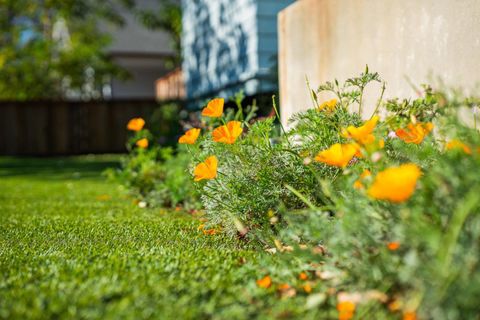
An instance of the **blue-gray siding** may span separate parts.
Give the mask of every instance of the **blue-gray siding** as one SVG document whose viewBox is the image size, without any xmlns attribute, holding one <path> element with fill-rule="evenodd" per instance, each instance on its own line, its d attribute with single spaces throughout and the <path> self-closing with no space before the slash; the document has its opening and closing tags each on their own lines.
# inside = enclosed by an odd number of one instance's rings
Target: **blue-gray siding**
<svg viewBox="0 0 480 320">
<path fill-rule="evenodd" d="M 183 53 L 183 67 L 186 83 L 187 97 L 193 99 L 211 96 L 229 95 L 238 90 L 243 88 L 248 95 L 275 89 L 276 84 L 260 80 L 268 75 L 276 64 L 277 46 L 277 23 L 276 16 L 278 12 L 295 0 L 182 0 L 183 12 L 183 24 L 184 30 L 182 39 Z"/>
</svg>

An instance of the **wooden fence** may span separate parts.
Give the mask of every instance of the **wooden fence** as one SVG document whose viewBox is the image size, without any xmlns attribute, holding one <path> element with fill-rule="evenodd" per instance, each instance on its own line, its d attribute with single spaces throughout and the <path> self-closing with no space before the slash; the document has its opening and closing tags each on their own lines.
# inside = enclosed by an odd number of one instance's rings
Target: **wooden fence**
<svg viewBox="0 0 480 320">
<path fill-rule="evenodd" d="M 40 156 L 67 155 L 93 153 L 113 153 L 124 152 L 127 135 L 126 126 L 128 120 L 134 117 L 148 117 L 158 105 L 154 100 L 135 101 L 108 101 L 80 102 L 46 101 L 10 102 L 0 102 L 0 155 L 19 155 Z"/>
</svg>

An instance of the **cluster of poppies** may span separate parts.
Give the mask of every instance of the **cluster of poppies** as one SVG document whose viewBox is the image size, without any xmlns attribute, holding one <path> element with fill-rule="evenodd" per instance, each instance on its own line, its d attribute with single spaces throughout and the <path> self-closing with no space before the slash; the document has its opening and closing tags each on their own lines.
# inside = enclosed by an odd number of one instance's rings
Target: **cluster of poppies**
<svg viewBox="0 0 480 320">
<path fill-rule="evenodd" d="M 144 128 L 145 124 L 145 120 L 142 118 L 133 118 L 128 122 L 127 127 L 127 129 L 131 131 L 138 132 L 142 130 Z M 135 143 L 138 148 L 144 149 L 148 148 L 149 144 L 149 142 L 147 138 L 142 138 L 138 140 Z"/>
<path fill-rule="evenodd" d="M 229 144 L 233 144 L 243 132 L 242 123 L 239 121 L 230 121 L 218 127 L 212 131 L 212 137 L 214 142 Z M 207 157 L 205 161 L 197 165 L 194 170 L 194 180 L 197 181 L 213 179 L 217 177 L 218 158 L 214 155 Z M 224 103 L 224 99 L 220 98 L 215 98 L 208 103 L 206 107 L 202 110 L 201 115 L 205 117 L 218 118 L 223 115 Z M 181 144 L 195 144 L 202 130 L 198 128 L 192 128 L 185 132 L 185 134 L 179 138 L 178 142 Z"/>
<path fill-rule="evenodd" d="M 363 158 L 368 154 L 374 154 L 375 151 L 384 147 L 384 140 L 377 140 L 373 133 L 380 118 L 375 115 L 359 127 L 351 126 L 341 130 L 341 136 L 349 140 L 349 142 L 343 144 L 337 143 L 324 150 L 320 151 L 315 158 L 315 161 L 323 163 L 332 166 L 344 168 L 353 163 L 354 158 L 359 159 Z M 391 167 L 378 173 L 367 192 L 369 196 L 375 199 L 384 200 L 397 203 L 405 201 L 412 195 L 416 185 L 417 180 L 421 174 L 420 168 L 416 164 L 408 163 L 395 167 Z M 413 143 L 418 144 L 422 142 L 426 135 L 432 130 L 433 126 L 431 123 L 411 123 L 407 128 L 397 130 L 394 134 L 407 143 Z M 368 170 L 365 170 L 354 184 L 355 189 L 363 189 L 365 180 L 369 179 L 372 173 Z M 332 101 L 328 101 L 328 105 L 333 105 Z M 319 111 L 326 110 L 321 107 Z M 329 106 L 327 110 L 333 110 Z"/>
<path fill-rule="evenodd" d="M 341 131 L 341 136 L 351 141 L 343 144 L 337 143 L 324 150 L 320 151 L 315 157 L 315 161 L 334 167 L 344 168 L 353 163 L 354 158 L 359 159 L 376 150 L 384 147 L 384 141 L 376 139 L 373 132 L 379 120 L 378 116 L 374 116 L 360 127 L 349 126 Z M 417 180 L 421 174 L 419 167 L 412 163 L 392 167 L 378 173 L 367 192 L 372 198 L 394 202 L 401 202 L 407 200 L 412 194 L 415 188 Z M 395 132 L 396 136 L 408 143 L 420 144 L 433 127 L 432 123 L 411 123 L 404 129 L 400 129 Z M 241 121 L 230 121 L 213 130 L 212 135 L 213 141 L 232 145 L 243 132 Z M 194 170 L 194 180 L 197 181 L 213 179 L 217 177 L 218 160 L 215 155 L 210 155 L 205 161 L 198 164 Z M 219 97 L 210 101 L 202 111 L 202 116 L 214 118 L 222 117 L 223 112 L 224 100 Z M 197 128 L 192 128 L 179 138 L 179 144 L 194 144 L 200 135 L 201 129 Z M 332 112 L 337 105 L 337 99 L 332 99 L 321 104 L 318 109 L 321 112 Z M 353 186 L 358 189 L 362 189 L 364 183 L 370 175 L 370 171 L 366 170 Z"/>
<path fill-rule="evenodd" d="M 422 172 L 419 166 L 412 162 L 394 166 L 386 167 L 379 162 L 386 142 L 379 138 L 379 133 L 375 132 L 380 122 L 379 116 L 373 115 L 370 119 L 365 121 L 359 126 L 349 126 L 338 130 L 338 136 L 344 143 L 335 143 L 317 153 L 313 160 L 326 166 L 338 168 L 347 172 L 346 168 L 353 168 L 362 161 L 368 169 L 358 171 L 358 176 L 353 184 L 353 188 L 373 199 L 387 201 L 393 203 L 401 203 L 407 201 L 413 195 Z M 224 109 L 224 99 L 217 98 L 210 101 L 200 114 L 209 118 L 220 118 L 222 123 L 209 133 L 213 142 L 233 145 L 243 133 L 242 121 L 225 121 L 223 117 Z M 435 127 L 431 122 L 421 122 L 412 117 L 411 121 L 406 126 L 393 131 L 388 134 L 388 139 L 399 139 L 408 144 L 420 145 Z M 193 171 L 194 181 L 210 180 L 217 178 L 217 172 L 219 161 L 215 155 L 208 155 L 203 162 L 197 163 Z M 348 320 L 354 317 L 356 305 L 355 298 L 348 297 L 338 300 L 337 308 L 340 319 Z M 273 286 L 284 296 L 295 294 L 295 288 L 287 284 L 275 284 L 270 276 L 266 276 L 256 281 L 258 287 L 267 289 Z M 444 146 L 446 151 L 454 149 L 467 154 L 480 153 L 480 148 L 475 149 L 458 140 L 449 140 Z M 197 141 L 201 134 L 202 128 L 190 128 L 178 140 L 178 144 L 194 145 Z M 319 105 L 316 111 L 330 113 L 335 112 L 339 102 L 335 99 L 331 99 Z M 314 284 L 305 272 L 299 275 L 302 290 L 307 294 L 311 292 Z M 130 120 L 127 126 L 128 130 L 139 131 L 144 128 L 145 122 L 142 118 L 135 118 Z M 400 247 L 400 242 L 394 241 L 386 243 L 386 248 L 391 251 L 397 251 Z M 136 141 L 136 147 L 144 149 L 148 147 L 149 142 L 145 137 Z M 203 223 L 199 228 L 205 235 L 213 235 L 218 231 L 214 229 L 207 229 Z M 416 319 L 416 312 L 404 312 L 403 320 L 411 320 Z M 395 310 L 399 307 L 393 301 L 388 309 Z M 371 160 L 369 166 L 366 160 Z"/>
<path fill-rule="evenodd" d="M 380 140 L 375 137 L 374 131 L 379 121 L 379 117 L 375 115 L 358 127 L 349 126 L 340 130 L 340 136 L 348 140 L 348 143 L 337 143 L 319 152 L 313 160 L 327 165 L 344 169 L 348 166 L 369 155 L 375 155 L 377 150 L 384 148 L 384 140 Z M 366 189 L 365 184 L 369 182 L 369 187 L 366 191 L 371 198 L 398 203 L 408 200 L 414 192 L 417 181 L 421 174 L 420 168 L 415 163 L 407 163 L 399 166 L 391 167 L 379 172 L 373 179 L 370 170 L 365 170 L 354 183 L 354 189 Z M 407 143 L 420 144 L 433 129 L 433 123 L 412 122 L 405 128 L 401 128 L 393 132 L 389 136 L 397 137 Z M 243 132 L 242 123 L 238 121 L 231 121 L 225 122 L 222 118 L 223 124 L 211 131 L 212 139 L 216 143 L 234 144 Z M 202 162 L 196 165 L 194 169 L 194 181 L 208 180 L 217 178 L 218 158 L 214 155 L 210 155 Z M 208 103 L 201 113 L 202 116 L 212 118 L 221 118 L 224 110 L 224 98 L 215 98 Z M 178 139 L 178 143 L 190 145 L 195 144 L 201 133 L 201 128 L 191 128 Z M 460 149 L 469 154 L 473 153 L 470 147 L 457 140 L 452 140 L 446 144 L 446 149 Z M 322 112 L 333 112 L 339 102 L 335 99 L 331 99 L 319 105 L 317 111 Z M 142 118 L 133 118 L 128 122 L 127 130 L 138 131 L 143 129 L 145 122 Z M 148 138 L 142 138 L 135 142 L 137 147 L 144 149 L 149 146 Z"/>
</svg>

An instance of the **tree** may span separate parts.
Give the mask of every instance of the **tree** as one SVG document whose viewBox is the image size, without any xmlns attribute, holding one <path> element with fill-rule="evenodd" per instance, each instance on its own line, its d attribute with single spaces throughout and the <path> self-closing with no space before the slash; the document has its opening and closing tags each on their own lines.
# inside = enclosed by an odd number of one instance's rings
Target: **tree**
<svg viewBox="0 0 480 320">
<path fill-rule="evenodd" d="M 104 51 L 110 40 L 108 35 L 100 31 L 99 23 L 112 23 L 120 26 L 125 23 L 118 10 L 125 8 L 133 10 L 134 0 L 14 0 L 0 0 L 0 99 L 22 100 L 48 98 L 62 98 L 74 91 L 85 98 L 101 98 L 101 88 L 110 77 L 124 78 L 128 76 L 124 70 L 114 64 Z"/>
</svg>

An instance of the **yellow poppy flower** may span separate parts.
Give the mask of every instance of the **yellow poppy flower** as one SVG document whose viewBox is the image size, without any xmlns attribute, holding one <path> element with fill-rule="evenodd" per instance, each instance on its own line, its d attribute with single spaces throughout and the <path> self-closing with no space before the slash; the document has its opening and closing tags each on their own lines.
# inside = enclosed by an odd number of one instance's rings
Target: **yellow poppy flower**
<svg viewBox="0 0 480 320">
<path fill-rule="evenodd" d="M 315 158 L 316 162 L 321 162 L 333 166 L 345 168 L 348 164 L 357 153 L 359 149 L 358 145 L 354 144 L 340 144 L 338 143 L 333 145 L 328 149 L 319 152 Z"/>
<path fill-rule="evenodd" d="M 433 124 L 429 122 L 430 123 L 419 123 L 415 124 L 409 123 L 406 129 L 399 129 L 395 132 L 398 137 L 402 140 L 408 143 L 420 144 L 423 140 L 425 136 L 429 134 L 433 128 Z"/>
<path fill-rule="evenodd" d="M 368 191 L 368 195 L 373 198 L 381 200 L 387 200 L 391 202 L 398 203 L 403 202 L 409 199 L 415 190 L 417 180 L 421 174 L 419 167 L 412 163 L 411 163 L 389 168 L 377 174 L 373 183 Z"/>
<path fill-rule="evenodd" d="M 216 98 L 212 100 L 207 104 L 207 105 L 202 111 L 202 116 L 210 117 L 214 118 L 221 117 L 223 113 L 224 102 L 224 98 Z"/>
<path fill-rule="evenodd" d="M 321 104 L 318 108 L 317 110 L 320 111 L 326 110 L 331 111 L 333 111 L 335 108 L 337 104 L 337 99 L 333 99 L 326 101 Z"/>
<path fill-rule="evenodd" d="M 218 160 L 216 156 L 210 156 L 203 162 L 197 165 L 194 170 L 194 181 L 196 181 L 207 180 L 216 178 L 217 174 Z"/>
<path fill-rule="evenodd" d="M 375 137 L 372 133 L 375 128 L 379 119 L 378 115 L 369 120 L 365 122 L 362 126 L 358 127 L 350 126 L 342 130 L 342 136 L 346 138 L 350 138 L 363 145 L 369 144 L 375 141 Z"/>
<path fill-rule="evenodd" d="M 143 149 L 147 148 L 149 144 L 149 141 L 145 138 L 143 138 L 141 139 L 136 142 L 136 146 Z"/>
<path fill-rule="evenodd" d="M 446 148 L 448 150 L 458 149 L 462 149 L 464 153 L 468 154 L 472 154 L 471 148 L 459 140 L 451 140 L 451 141 L 447 143 Z"/>
<path fill-rule="evenodd" d="M 185 132 L 185 134 L 180 137 L 178 141 L 178 143 L 183 144 L 194 144 L 196 141 L 200 133 L 201 129 L 196 128 L 192 128 Z"/>
<path fill-rule="evenodd" d="M 270 275 L 269 277 L 268 275 L 263 278 L 256 281 L 257 285 L 262 288 L 268 288 L 272 285 L 272 281 Z"/>
<path fill-rule="evenodd" d="M 307 283 L 308 284 L 306 284 L 302 286 L 303 290 L 307 293 L 311 293 L 312 291 L 312 287 L 311 285 Z"/>
<path fill-rule="evenodd" d="M 229 144 L 233 144 L 240 135 L 242 134 L 243 130 L 241 127 L 241 122 L 237 121 L 230 121 L 225 125 L 223 125 L 217 128 L 212 132 L 213 140 L 213 141 L 218 142 Z"/>
<path fill-rule="evenodd" d="M 127 129 L 131 131 L 139 131 L 144 127 L 145 123 L 144 119 L 140 118 L 133 118 L 128 122 L 127 127 Z"/>
<path fill-rule="evenodd" d="M 349 320 L 353 318 L 355 311 L 356 306 L 355 303 L 348 301 L 342 301 L 337 304 L 337 309 L 339 313 L 339 320 Z"/>
</svg>

